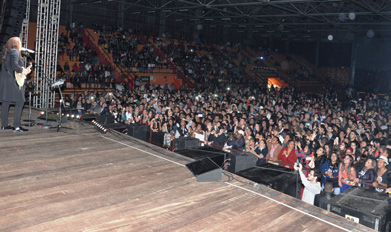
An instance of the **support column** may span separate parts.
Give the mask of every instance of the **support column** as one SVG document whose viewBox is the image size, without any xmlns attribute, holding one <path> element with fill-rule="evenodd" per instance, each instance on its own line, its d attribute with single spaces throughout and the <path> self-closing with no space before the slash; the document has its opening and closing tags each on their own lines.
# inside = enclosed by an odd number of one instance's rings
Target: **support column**
<svg viewBox="0 0 391 232">
<path fill-rule="evenodd" d="M 26 7 L 25 16 L 23 20 L 22 25 L 21 33 L 19 37 L 20 37 L 22 43 L 22 47 L 23 47 L 27 48 L 28 42 L 28 32 L 29 24 L 30 6 L 30 0 L 26 0 Z"/>
<path fill-rule="evenodd" d="M 351 49 L 352 47 L 351 55 L 350 72 L 349 86 L 350 85 L 352 85 L 352 87 L 355 83 L 355 78 L 356 60 L 356 38 L 354 38 L 352 42 Z"/>
<path fill-rule="evenodd" d="M 319 65 L 319 57 L 320 43 L 320 39 L 318 38 L 316 42 L 316 54 L 315 61 L 315 65 L 318 69 Z"/>
<path fill-rule="evenodd" d="M 117 11 L 118 13 L 117 26 L 123 28 L 124 30 L 124 25 L 125 13 L 124 15 L 125 9 L 125 5 L 123 0 L 119 2 Z"/>
<path fill-rule="evenodd" d="M 38 0 L 37 28 L 36 39 L 36 44 L 35 67 L 34 73 L 35 81 L 35 89 L 39 94 L 33 98 L 33 103 L 34 107 L 41 108 L 54 108 L 55 92 L 50 88 L 56 79 L 57 57 L 59 22 L 61 0 Z"/>
</svg>

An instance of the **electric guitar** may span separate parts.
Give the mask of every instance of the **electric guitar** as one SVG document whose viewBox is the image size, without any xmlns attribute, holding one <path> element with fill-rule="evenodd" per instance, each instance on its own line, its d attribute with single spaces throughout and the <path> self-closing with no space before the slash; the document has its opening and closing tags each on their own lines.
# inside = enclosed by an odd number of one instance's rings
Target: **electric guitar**
<svg viewBox="0 0 391 232">
<path fill-rule="evenodd" d="M 26 77 L 27 76 L 22 73 L 24 72 L 20 73 L 17 73 L 15 70 L 15 79 L 19 87 L 20 90 L 24 84 Z M 30 62 L 28 67 L 26 68 L 28 69 L 32 67 L 32 63 Z"/>
</svg>

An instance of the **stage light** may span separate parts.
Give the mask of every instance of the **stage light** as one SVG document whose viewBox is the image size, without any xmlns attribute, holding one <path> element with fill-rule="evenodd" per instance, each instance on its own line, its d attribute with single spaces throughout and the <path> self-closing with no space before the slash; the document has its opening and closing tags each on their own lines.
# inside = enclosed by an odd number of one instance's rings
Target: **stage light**
<svg viewBox="0 0 391 232">
<path fill-rule="evenodd" d="M 99 131 L 103 133 L 105 133 L 109 130 L 107 129 L 97 122 L 98 121 L 92 120 L 92 122 L 98 130 Z"/>
</svg>

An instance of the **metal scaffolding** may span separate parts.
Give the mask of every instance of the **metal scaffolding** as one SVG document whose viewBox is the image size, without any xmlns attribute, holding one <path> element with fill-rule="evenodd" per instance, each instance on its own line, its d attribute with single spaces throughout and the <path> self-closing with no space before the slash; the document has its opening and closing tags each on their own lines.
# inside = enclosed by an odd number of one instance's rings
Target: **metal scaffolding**
<svg viewBox="0 0 391 232">
<path fill-rule="evenodd" d="M 34 97 L 33 106 L 41 109 L 54 107 L 55 99 L 55 91 L 50 86 L 56 81 L 57 55 L 59 24 L 60 8 L 61 0 L 38 0 L 37 28 L 36 39 L 35 72 L 34 71 L 35 81 L 35 91 L 39 94 Z"/>
<path fill-rule="evenodd" d="M 30 0 L 26 0 L 26 7 L 25 16 L 22 23 L 22 27 L 21 32 L 19 37 L 20 37 L 22 43 L 22 47 L 28 48 L 27 47 L 28 43 L 28 31 L 29 25 L 30 7 Z"/>
</svg>

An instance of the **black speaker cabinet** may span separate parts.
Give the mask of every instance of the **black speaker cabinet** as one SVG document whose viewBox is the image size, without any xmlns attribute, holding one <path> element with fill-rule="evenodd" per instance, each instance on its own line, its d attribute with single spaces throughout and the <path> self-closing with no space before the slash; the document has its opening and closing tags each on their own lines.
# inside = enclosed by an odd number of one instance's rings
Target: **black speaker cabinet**
<svg viewBox="0 0 391 232">
<path fill-rule="evenodd" d="M 122 133 L 124 132 L 126 128 L 126 124 L 122 122 L 118 123 L 109 123 L 104 125 L 105 128 L 114 130 Z"/>
<path fill-rule="evenodd" d="M 269 187 L 273 189 L 291 196 L 300 199 L 301 183 L 300 176 L 299 178 L 298 173 L 291 169 L 279 166 L 272 164 L 266 164 L 250 168 L 236 173 L 236 174 L 245 178 Z"/>
<path fill-rule="evenodd" d="M 98 115 L 94 114 L 83 114 L 82 116 L 81 114 L 80 120 L 87 121 L 89 122 L 97 119 Z"/>
<path fill-rule="evenodd" d="M 127 134 L 135 138 L 145 141 L 149 141 L 149 128 L 147 125 L 141 124 L 130 124 L 128 125 L 127 126 Z"/>
<path fill-rule="evenodd" d="M 378 231 L 386 231 L 387 224 L 391 217 L 391 211 L 389 211 L 388 196 L 387 194 L 365 189 L 358 187 L 352 187 L 340 194 L 330 199 L 327 205 L 327 210 L 334 213 L 346 218 L 350 220 L 368 227 Z"/>
<path fill-rule="evenodd" d="M 26 10 L 27 1 L 21 0 L 9 0 L 5 1 L 0 1 L 0 4 L 4 3 L 5 9 L 1 8 L 0 15 L 0 22 L 1 26 L 0 35 L 0 47 L 3 48 L 3 46 L 7 41 L 10 38 L 14 36 L 19 36 L 21 31 L 22 25 Z"/>
<path fill-rule="evenodd" d="M 191 137 L 183 137 L 181 138 L 176 138 L 175 141 L 175 151 L 178 151 L 186 149 L 196 148 L 200 147 L 200 144 L 199 139 Z"/>
<path fill-rule="evenodd" d="M 229 160 L 229 166 L 228 164 L 227 170 L 232 173 L 236 173 L 243 170 L 256 166 L 256 163 L 258 158 L 254 155 L 248 152 L 233 152 L 227 154 L 227 158 L 231 160 Z"/>
<path fill-rule="evenodd" d="M 103 115 L 98 115 L 96 121 L 101 124 L 104 125 L 112 123 L 114 123 L 114 116 L 110 115 L 109 116 Z"/>
<path fill-rule="evenodd" d="M 164 137 L 165 133 L 163 132 L 152 132 L 151 135 L 150 139 L 151 141 L 150 140 L 151 143 L 162 147 L 164 143 Z"/>
<path fill-rule="evenodd" d="M 186 164 L 186 166 L 192 173 L 197 178 L 197 182 L 199 182 L 220 181 L 222 177 L 222 169 L 214 162 L 208 157 L 205 157 L 205 158 Z"/>
</svg>

